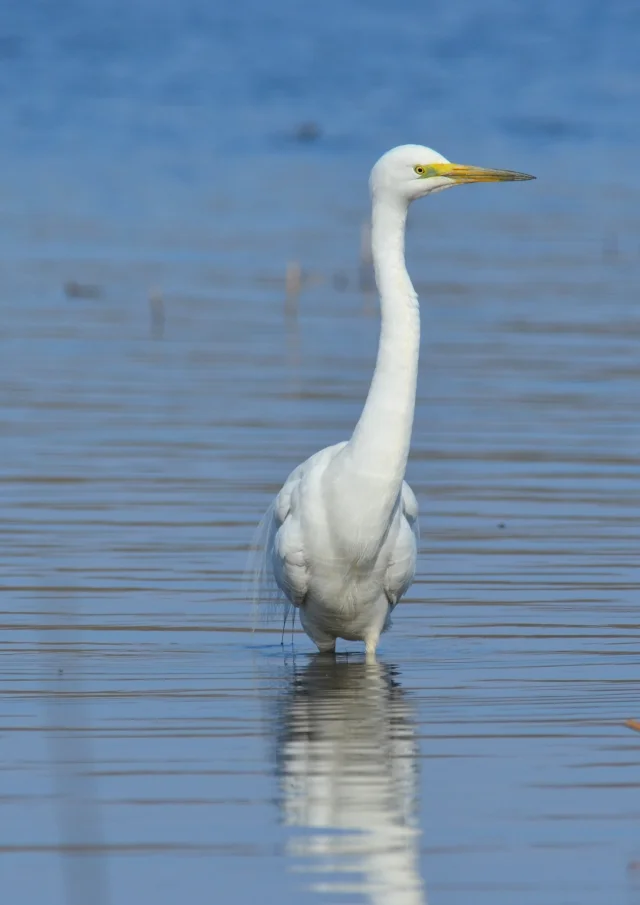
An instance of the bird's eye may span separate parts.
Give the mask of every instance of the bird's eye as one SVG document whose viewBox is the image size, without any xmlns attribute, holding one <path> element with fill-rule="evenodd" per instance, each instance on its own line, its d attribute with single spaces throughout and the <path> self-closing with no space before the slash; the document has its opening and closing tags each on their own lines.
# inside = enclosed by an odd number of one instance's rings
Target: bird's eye
<svg viewBox="0 0 640 905">
<path fill-rule="evenodd" d="M 423 176 L 425 173 L 425 167 L 421 165 L 416 165 L 414 168 L 414 172 L 419 176 Z"/>
</svg>

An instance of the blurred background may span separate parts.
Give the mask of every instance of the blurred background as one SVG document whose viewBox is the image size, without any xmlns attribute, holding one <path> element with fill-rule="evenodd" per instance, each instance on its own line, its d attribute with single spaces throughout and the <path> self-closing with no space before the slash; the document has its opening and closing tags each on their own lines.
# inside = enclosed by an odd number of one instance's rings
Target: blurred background
<svg viewBox="0 0 640 905">
<path fill-rule="evenodd" d="M 623 722 L 640 714 L 638 607 L 640 326 L 637 284 L 640 260 L 640 7 L 630 0 L 484 0 L 329 0 L 311 5 L 281 0 L 7 0 L 0 9 L 0 801 L 0 885 L 10 905 L 124 905 L 128 903 L 375 903 L 379 905 L 591 905 L 640 903 L 640 739 Z M 367 250 L 369 169 L 385 149 L 407 141 L 428 144 L 456 162 L 521 170 L 538 176 L 527 185 L 470 187 L 436 196 L 412 209 L 407 261 L 421 298 L 423 331 L 420 385 L 409 479 L 421 504 L 423 532 L 418 577 L 381 645 L 379 668 L 366 669 L 354 644 L 331 665 L 319 663 L 306 636 L 297 632 L 281 649 L 279 622 L 254 624 L 242 574 L 254 527 L 289 471 L 317 448 L 348 437 L 366 393 L 375 357 L 379 315 Z"/>
</svg>

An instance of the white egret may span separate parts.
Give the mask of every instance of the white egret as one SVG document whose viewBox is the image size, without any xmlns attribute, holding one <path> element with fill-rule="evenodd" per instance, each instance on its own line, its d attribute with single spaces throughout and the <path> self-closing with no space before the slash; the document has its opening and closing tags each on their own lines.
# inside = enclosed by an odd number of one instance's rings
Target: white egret
<svg viewBox="0 0 640 905">
<path fill-rule="evenodd" d="M 391 612 L 414 580 L 419 532 L 417 498 L 404 480 L 413 424 L 419 351 L 420 327 L 418 299 L 405 266 L 404 241 L 407 212 L 410 202 L 436 191 L 465 183 L 527 180 L 535 177 L 521 173 L 454 164 L 430 148 L 407 144 L 390 150 L 380 158 L 371 171 L 372 224 L 371 231 L 372 255 L 381 308 L 381 328 L 376 365 L 363 411 L 350 439 L 326 448 L 309 458 L 292 472 L 262 520 L 260 546 L 264 552 L 258 580 L 272 576 L 285 598 L 285 618 L 291 604 L 298 611 L 302 626 L 321 652 L 335 651 L 336 638 L 364 641 L 367 658 L 374 659 L 380 635 L 388 625 Z"/>
</svg>

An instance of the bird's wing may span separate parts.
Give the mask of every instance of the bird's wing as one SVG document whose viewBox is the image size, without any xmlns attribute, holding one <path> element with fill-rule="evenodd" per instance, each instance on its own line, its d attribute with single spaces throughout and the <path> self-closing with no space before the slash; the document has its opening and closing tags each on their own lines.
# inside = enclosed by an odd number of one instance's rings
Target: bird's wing
<svg viewBox="0 0 640 905">
<path fill-rule="evenodd" d="M 276 499 L 275 509 L 277 529 L 274 536 L 271 551 L 271 560 L 274 576 L 279 588 L 294 606 L 300 606 L 306 596 L 309 580 L 309 570 L 305 559 L 302 529 L 298 503 L 300 478 L 287 482 Z"/>
<path fill-rule="evenodd" d="M 401 499 L 402 511 L 409 524 L 416 535 L 416 540 L 419 540 L 419 525 L 418 521 L 419 509 L 416 497 L 411 488 L 407 483 L 403 481 L 401 495 Z"/>
<path fill-rule="evenodd" d="M 419 535 L 418 508 L 416 497 L 407 483 L 403 482 L 401 494 L 401 502 L 398 514 L 399 522 L 398 530 L 395 534 L 389 564 L 385 573 L 384 588 L 387 597 L 392 608 L 396 605 L 412 583 L 415 573 Z"/>
<path fill-rule="evenodd" d="M 291 603 L 295 606 L 300 606 L 306 595 L 309 583 L 309 569 L 305 554 L 302 524 L 302 504 L 301 484 L 313 468 L 325 468 L 330 460 L 345 446 L 344 442 L 321 450 L 297 467 L 290 475 L 277 496 L 274 505 L 275 532 L 272 536 L 271 553 L 271 564 L 277 585 Z"/>
</svg>

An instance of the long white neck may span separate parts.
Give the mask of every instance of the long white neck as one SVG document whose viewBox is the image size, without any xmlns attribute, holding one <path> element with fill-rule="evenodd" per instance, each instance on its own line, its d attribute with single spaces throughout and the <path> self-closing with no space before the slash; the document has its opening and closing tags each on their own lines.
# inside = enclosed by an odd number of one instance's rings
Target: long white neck
<svg viewBox="0 0 640 905">
<path fill-rule="evenodd" d="M 418 300 L 405 266 L 404 244 L 407 209 L 406 203 L 386 194 L 374 195 L 372 213 L 372 253 L 381 306 L 381 328 L 376 366 L 364 409 L 345 451 L 351 477 L 356 483 L 360 497 L 366 493 L 367 513 L 372 528 L 376 523 L 384 527 L 396 503 L 404 476 L 409 452 L 414 413 L 420 338 L 420 320 Z"/>
</svg>

